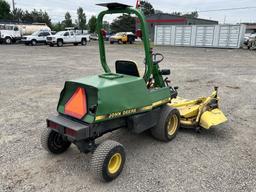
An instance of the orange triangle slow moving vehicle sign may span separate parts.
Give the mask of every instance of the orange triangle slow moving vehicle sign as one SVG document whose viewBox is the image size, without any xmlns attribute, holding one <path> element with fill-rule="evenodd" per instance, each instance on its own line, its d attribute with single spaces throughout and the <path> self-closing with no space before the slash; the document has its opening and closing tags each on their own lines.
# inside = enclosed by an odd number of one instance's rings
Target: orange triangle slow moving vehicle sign
<svg viewBox="0 0 256 192">
<path fill-rule="evenodd" d="M 72 96 L 66 104 L 65 107 L 64 113 L 68 115 L 73 116 L 73 117 L 81 119 L 87 112 L 86 94 L 84 89 L 79 87 Z"/>
</svg>

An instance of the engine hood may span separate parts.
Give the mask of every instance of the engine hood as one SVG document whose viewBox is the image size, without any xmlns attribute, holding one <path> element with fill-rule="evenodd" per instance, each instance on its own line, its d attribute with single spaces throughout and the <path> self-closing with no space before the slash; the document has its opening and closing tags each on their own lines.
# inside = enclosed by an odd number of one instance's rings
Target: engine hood
<svg viewBox="0 0 256 192">
<path fill-rule="evenodd" d="M 158 91 L 154 93 L 154 91 L 149 91 L 146 87 L 144 78 L 125 75 L 108 73 L 106 74 L 91 76 L 76 80 L 66 81 L 64 88 L 61 93 L 57 109 L 58 112 L 62 114 L 67 115 L 85 122 L 90 123 L 98 122 L 114 118 L 139 112 L 143 110 L 149 110 L 153 103 L 162 99 L 165 99 L 169 97 L 169 89 L 163 89 L 163 92 Z"/>
</svg>

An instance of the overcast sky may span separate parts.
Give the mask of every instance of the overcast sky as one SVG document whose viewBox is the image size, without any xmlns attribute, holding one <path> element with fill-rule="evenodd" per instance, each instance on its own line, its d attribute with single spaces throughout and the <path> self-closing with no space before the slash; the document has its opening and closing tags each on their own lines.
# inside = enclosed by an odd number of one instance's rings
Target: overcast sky
<svg viewBox="0 0 256 192">
<path fill-rule="evenodd" d="M 149 0 L 155 9 L 161 10 L 165 12 L 171 12 L 175 11 L 184 12 L 188 12 L 197 10 L 199 13 L 199 17 L 202 18 L 216 20 L 222 23 L 226 20 L 226 23 L 252 22 L 256 22 L 256 7 L 256 0 Z M 72 15 L 72 19 L 75 20 L 76 18 L 76 9 L 80 6 L 83 8 L 88 18 L 93 15 L 98 15 L 96 14 L 100 11 L 104 9 L 95 5 L 96 3 L 113 2 L 108 0 L 44 0 L 15 0 L 15 6 L 19 8 L 31 10 L 32 9 L 41 9 L 47 11 L 52 19 L 53 22 L 55 22 L 63 20 L 65 12 L 69 11 Z M 252 9 L 248 9 L 228 11 L 204 12 L 200 12 L 201 11 L 213 10 L 220 9 L 239 8 L 240 7 L 255 7 Z M 137 0 L 114 0 L 114 2 L 119 2 L 135 6 Z M 12 0 L 6 0 L 11 4 Z M 111 20 L 112 16 L 106 19 Z"/>
</svg>

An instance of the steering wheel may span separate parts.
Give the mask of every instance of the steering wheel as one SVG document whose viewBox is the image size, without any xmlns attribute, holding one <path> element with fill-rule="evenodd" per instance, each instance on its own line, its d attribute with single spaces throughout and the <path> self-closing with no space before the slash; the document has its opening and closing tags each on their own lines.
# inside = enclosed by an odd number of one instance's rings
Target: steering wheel
<svg viewBox="0 0 256 192">
<path fill-rule="evenodd" d="M 152 56 L 153 62 L 154 64 L 158 64 L 164 60 L 164 58 L 163 54 L 159 53 L 153 53 Z M 158 58 L 159 57 L 161 58 Z"/>
</svg>

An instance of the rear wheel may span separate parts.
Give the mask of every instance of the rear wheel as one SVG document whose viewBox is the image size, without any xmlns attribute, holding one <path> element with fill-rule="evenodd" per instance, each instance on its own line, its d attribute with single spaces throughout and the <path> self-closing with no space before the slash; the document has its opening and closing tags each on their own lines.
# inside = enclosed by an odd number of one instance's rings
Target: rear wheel
<svg viewBox="0 0 256 192">
<path fill-rule="evenodd" d="M 12 43 L 12 39 L 10 37 L 6 37 L 5 40 L 5 44 L 11 44 Z"/>
<path fill-rule="evenodd" d="M 180 115 L 178 110 L 174 108 L 172 108 L 167 105 L 163 106 L 158 124 L 154 127 L 151 130 L 152 135 L 157 139 L 163 141 L 167 141 L 165 142 L 172 140 L 176 135 L 180 126 Z"/>
<path fill-rule="evenodd" d="M 125 161 L 125 154 L 124 147 L 119 143 L 115 141 L 109 140 L 107 140 L 100 144 L 95 151 L 92 158 L 91 165 L 91 170 L 95 177 L 103 181 L 111 181 L 119 176 L 123 169 L 123 168 Z"/>
<path fill-rule="evenodd" d="M 81 45 L 85 46 L 86 44 L 87 46 L 87 40 L 86 39 L 82 39 L 81 41 Z"/>
<path fill-rule="evenodd" d="M 129 37 L 128 40 L 129 44 L 133 44 L 135 40 L 133 37 Z"/>
<path fill-rule="evenodd" d="M 118 42 L 118 44 L 121 44 L 122 42 L 123 41 L 119 39 Z"/>
<path fill-rule="evenodd" d="M 41 134 L 41 144 L 44 149 L 51 153 L 56 154 L 60 154 L 64 152 L 70 147 L 71 143 L 72 142 L 70 142 L 64 138 L 63 137 L 63 136 L 56 132 L 52 130 L 47 128 L 48 129 L 44 129 Z"/>
<path fill-rule="evenodd" d="M 63 45 L 63 40 L 59 40 L 58 39 L 57 44 L 58 47 L 62 47 Z"/>
</svg>

